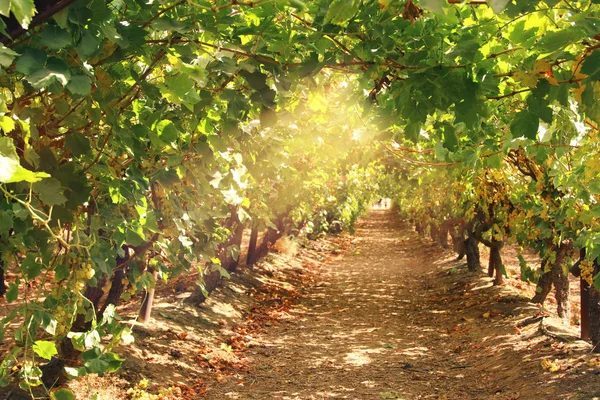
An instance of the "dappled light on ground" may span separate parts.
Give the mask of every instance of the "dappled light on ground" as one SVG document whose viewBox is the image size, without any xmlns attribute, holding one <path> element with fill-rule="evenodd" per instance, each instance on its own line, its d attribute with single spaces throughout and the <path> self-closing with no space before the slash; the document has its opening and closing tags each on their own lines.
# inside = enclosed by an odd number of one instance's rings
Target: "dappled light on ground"
<svg viewBox="0 0 600 400">
<path fill-rule="evenodd" d="M 540 361 L 547 357 L 561 357 L 561 353 L 532 326 L 522 322 L 539 311 L 508 288 L 492 287 L 489 279 L 468 273 L 463 263 L 435 245 L 417 237 L 407 226 L 398 222 L 391 211 L 373 206 L 368 218 L 360 222 L 355 236 L 330 239 L 344 251 L 324 265 L 315 285 L 289 312 L 291 318 L 274 326 L 248 350 L 248 369 L 233 375 L 206 393 L 209 399 L 459 399 L 564 399 L 570 385 L 581 385 L 576 376 L 566 373 L 561 376 L 548 376 L 541 370 Z M 561 389 L 547 382 L 552 378 L 561 379 Z M 600 383 L 596 375 L 588 374 L 589 384 Z M 518 334 L 514 327 L 523 324 Z"/>
</svg>

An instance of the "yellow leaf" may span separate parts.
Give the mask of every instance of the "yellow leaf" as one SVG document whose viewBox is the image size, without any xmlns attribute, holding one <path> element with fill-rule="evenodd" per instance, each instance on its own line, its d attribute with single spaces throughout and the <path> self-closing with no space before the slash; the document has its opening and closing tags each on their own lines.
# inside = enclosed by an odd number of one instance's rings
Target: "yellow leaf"
<svg viewBox="0 0 600 400">
<path fill-rule="evenodd" d="M 513 76 L 514 80 L 520 83 L 525 86 L 530 87 L 532 88 L 536 86 L 539 78 L 537 73 L 533 73 L 529 74 L 525 72 L 519 71 L 513 74 Z"/>
<path fill-rule="evenodd" d="M 558 364 L 558 360 L 556 359 L 552 361 L 548 359 L 545 359 L 541 361 L 541 367 L 545 370 L 549 371 L 550 372 L 556 372 L 560 370 L 560 366 Z"/>
<path fill-rule="evenodd" d="M 534 72 L 539 74 L 540 73 L 547 72 L 551 71 L 551 64 L 547 61 L 549 60 L 541 59 L 543 60 L 538 60 L 535 64 L 534 68 Z"/>
<path fill-rule="evenodd" d="M 559 85 L 559 81 L 558 83 L 557 79 L 550 75 L 548 75 L 544 78 L 552 85 L 557 86 Z"/>
</svg>

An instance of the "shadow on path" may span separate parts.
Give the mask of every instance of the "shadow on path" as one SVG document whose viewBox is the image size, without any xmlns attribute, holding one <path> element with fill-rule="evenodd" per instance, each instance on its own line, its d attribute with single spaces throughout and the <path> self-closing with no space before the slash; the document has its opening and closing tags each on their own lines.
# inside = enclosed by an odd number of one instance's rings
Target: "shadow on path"
<svg viewBox="0 0 600 400">
<path fill-rule="evenodd" d="M 571 398 L 556 395 L 552 385 L 538 388 L 534 379 L 538 376 L 544 381 L 538 359 L 534 357 L 527 363 L 522 363 L 526 344 L 519 350 L 514 337 L 512 317 L 516 321 L 521 312 L 515 312 L 518 304 L 527 304 L 517 297 L 499 306 L 490 305 L 490 297 L 503 289 L 490 288 L 485 280 L 468 273 L 462 264 L 456 262 L 453 255 L 420 238 L 388 210 L 373 210 L 358 225 L 356 235 L 346 239 L 348 250 L 323 266 L 319 281 L 290 313 L 296 318 L 271 327 L 258 347 L 249 348 L 250 370 L 208 392 L 206 399 L 421 399 L 548 399 Z M 490 318 L 481 316 L 491 307 L 497 307 Z M 537 397 L 528 397 L 527 393 L 535 393 Z M 523 379 L 531 373 L 530 381 Z M 533 312 L 525 305 L 526 312 Z"/>
</svg>

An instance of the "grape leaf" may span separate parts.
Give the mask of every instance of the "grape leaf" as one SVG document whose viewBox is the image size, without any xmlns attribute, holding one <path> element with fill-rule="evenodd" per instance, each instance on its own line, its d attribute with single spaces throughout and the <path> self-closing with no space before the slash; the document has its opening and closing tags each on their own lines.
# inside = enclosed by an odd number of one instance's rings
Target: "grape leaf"
<svg viewBox="0 0 600 400">
<path fill-rule="evenodd" d="M 38 49 L 32 48 L 28 48 L 24 51 L 23 55 L 18 58 L 15 67 L 17 71 L 27 75 L 34 73 L 34 72 L 43 68 L 47 60 L 47 56 L 45 51 Z"/>
<path fill-rule="evenodd" d="M 92 86 L 91 81 L 89 77 L 85 75 L 74 75 L 66 86 L 69 91 L 74 94 L 85 96 L 90 94 Z"/>
<path fill-rule="evenodd" d="M 357 12 L 360 6 L 361 2 L 360 0 L 333 0 L 330 4 L 327 12 L 325 18 L 325 24 L 330 22 L 337 25 L 341 25 L 350 20 Z"/>
<path fill-rule="evenodd" d="M 529 139 L 536 140 L 539 126 L 539 117 L 532 113 L 528 111 L 521 111 L 516 114 L 510 126 L 511 132 L 513 136 L 517 138 L 524 137 Z"/>
<path fill-rule="evenodd" d="M 18 296 L 18 284 L 12 282 L 8 284 L 8 288 L 6 294 L 5 293 L 5 298 L 8 303 L 10 303 L 16 300 Z"/>
<path fill-rule="evenodd" d="M 39 340 L 34 342 L 33 347 L 33 351 L 39 356 L 45 359 L 50 360 L 53 356 L 58 354 L 56 346 L 54 342 Z"/>
<path fill-rule="evenodd" d="M 76 398 L 75 394 L 70 390 L 65 388 L 62 388 L 54 391 L 50 394 L 51 400 L 75 400 Z"/>
<path fill-rule="evenodd" d="M 62 194 L 62 190 L 59 179 L 54 178 L 49 178 L 33 184 L 33 188 L 34 192 L 38 193 L 41 201 L 50 206 L 57 205 L 66 203 L 67 198 Z"/>
<path fill-rule="evenodd" d="M 41 172 L 32 172 L 20 166 L 19 161 L 14 144 L 11 138 L 5 137 L 0 137 L 0 182 L 9 183 L 24 181 L 29 182 L 37 182 L 43 179 L 51 176 Z"/>
<path fill-rule="evenodd" d="M 71 36 L 69 32 L 55 25 L 46 25 L 43 31 L 41 38 L 42 43 L 50 49 L 55 50 L 59 50 L 71 44 L 72 42 Z"/>
<path fill-rule="evenodd" d="M 420 3 L 422 6 L 424 8 L 439 14 L 443 14 L 444 13 L 443 8 L 443 6 L 447 4 L 445 0 L 422 0 Z"/>
<path fill-rule="evenodd" d="M 590 55 L 586 57 L 582 65 L 581 70 L 582 73 L 588 75 L 588 78 L 594 80 L 600 80 L 600 51 L 596 50 Z"/>
<path fill-rule="evenodd" d="M 9 67 L 12 63 L 14 59 L 20 53 L 18 53 L 13 50 L 8 48 L 1 44 L 0 45 L 0 65 L 4 67 Z"/>
<path fill-rule="evenodd" d="M 488 0 L 488 2 L 495 13 L 497 14 L 502 12 L 506 6 L 508 4 L 509 0 Z"/>
<path fill-rule="evenodd" d="M 32 19 L 36 12 L 34 0 L 10 0 L 10 10 L 14 15 L 17 20 L 24 29 L 27 29 Z M 2 12 L 7 8 L 4 6 Z M 4 15 L 8 16 L 3 12 Z"/>
</svg>

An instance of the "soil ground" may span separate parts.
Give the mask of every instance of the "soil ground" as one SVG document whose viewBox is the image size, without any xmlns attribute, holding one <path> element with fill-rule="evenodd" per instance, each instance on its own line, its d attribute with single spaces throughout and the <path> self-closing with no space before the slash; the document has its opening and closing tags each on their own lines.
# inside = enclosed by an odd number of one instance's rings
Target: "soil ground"
<svg viewBox="0 0 600 400">
<path fill-rule="evenodd" d="M 260 345 L 248 351 L 248 368 L 207 393 L 207 399 L 512 399 L 592 399 L 600 395 L 600 380 L 597 358 L 592 355 L 588 344 L 577 340 L 576 330 L 548 317 L 548 312 L 527 302 L 518 290 L 510 286 L 492 287 L 490 279 L 469 273 L 463 263 L 454 260 L 454 255 L 419 237 L 407 226 L 399 222 L 390 211 L 373 211 L 359 224 L 356 236 L 345 246 L 347 251 L 321 266 L 318 283 L 290 311 L 291 318 L 273 327 L 259 338 Z M 542 368 L 542 360 L 552 363 L 559 371 L 551 372 Z"/>
<path fill-rule="evenodd" d="M 223 399 L 444 399 L 448 400 L 493 399 L 549 399 L 600 400 L 600 359 L 586 342 L 578 340 L 577 326 L 566 326 L 554 316 L 551 297 L 547 310 L 527 302 L 535 287 L 518 281 L 518 266 L 513 249 L 503 253 L 510 277 L 502 287 L 494 287 L 489 277 L 467 272 L 465 261 L 456 261 L 453 253 L 416 234 L 411 227 L 399 221 L 394 210 L 373 210 L 358 223 L 356 235 L 324 238 L 316 241 L 281 240 L 254 269 L 243 267 L 198 309 L 182 302 L 192 288 L 194 277 L 186 277 L 158 286 L 152 321 L 146 325 L 134 324 L 135 344 L 116 349 L 126 360 L 121 371 L 101 377 L 92 375 L 69 384 L 79 399 L 109 400 L 116 399 L 152 400 Z M 119 308 L 120 314 L 134 319 L 140 302 L 132 301 Z"/>
</svg>

